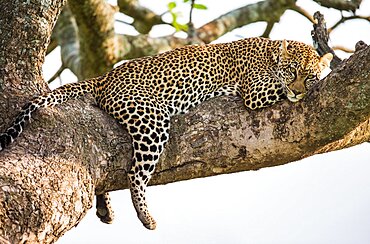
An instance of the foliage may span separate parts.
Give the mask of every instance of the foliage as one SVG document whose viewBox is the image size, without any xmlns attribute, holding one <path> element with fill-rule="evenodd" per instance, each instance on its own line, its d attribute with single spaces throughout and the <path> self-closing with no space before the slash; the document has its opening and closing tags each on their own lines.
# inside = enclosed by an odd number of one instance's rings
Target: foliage
<svg viewBox="0 0 370 244">
<path fill-rule="evenodd" d="M 183 31 L 187 32 L 189 27 L 188 24 L 183 24 L 179 22 L 178 23 L 178 18 L 181 17 L 182 17 L 182 12 L 177 10 L 177 7 L 178 5 L 176 1 L 172 1 L 167 4 L 168 10 L 172 17 L 172 25 L 176 30 L 176 32 Z M 191 20 L 191 17 L 192 9 L 203 10 L 207 10 L 208 8 L 203 4 L 197 3 L 196 4 L 194 0 L 190 1 L 191 0 L 183 0 L 183 3 L 190 4 L 190 15 L 189 19 Z"/>
</svg>

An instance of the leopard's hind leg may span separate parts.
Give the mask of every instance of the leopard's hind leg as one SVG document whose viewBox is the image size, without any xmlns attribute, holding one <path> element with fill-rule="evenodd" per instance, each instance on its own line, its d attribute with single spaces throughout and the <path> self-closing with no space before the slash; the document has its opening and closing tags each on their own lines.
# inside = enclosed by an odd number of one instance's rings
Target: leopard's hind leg
<svg viewBox="0 0 370 244">
<path fill-rule="evenodd" d="M 133 151 L 132 166 L 128 173 L 128 179 L 130 186 L 131 197 L 138 216 L 145 227 L 152 230 L 156 228 L 156 223 L 149 212 L 145 194 L 147 185 L 155 169 L 155 167 L 163 150 L 165 145 L 169 138 L 168 132 L 170 124 L 169 116 L 167 116 L 162 112 L 156 109 L 155 114 L 155 119 L 142 117 L 134 123 L 128 123 L 128 130 L 132 137 L 133 145 Z"/>
</svg>

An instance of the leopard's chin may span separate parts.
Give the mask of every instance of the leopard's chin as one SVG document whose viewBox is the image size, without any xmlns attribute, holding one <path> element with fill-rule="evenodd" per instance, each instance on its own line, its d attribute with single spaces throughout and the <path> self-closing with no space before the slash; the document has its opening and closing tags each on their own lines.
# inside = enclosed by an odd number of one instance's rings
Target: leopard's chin
<svg viewBox="0 0 370 244">
<path fill-rule="evenodd" d="M 301 100 L 306 95 L 304 94 L 297 94 L 299 95 L 292 94 L 288 94 L 287 97 L 289 101 L 293 102 L 297 102 Z"/>
</svg>

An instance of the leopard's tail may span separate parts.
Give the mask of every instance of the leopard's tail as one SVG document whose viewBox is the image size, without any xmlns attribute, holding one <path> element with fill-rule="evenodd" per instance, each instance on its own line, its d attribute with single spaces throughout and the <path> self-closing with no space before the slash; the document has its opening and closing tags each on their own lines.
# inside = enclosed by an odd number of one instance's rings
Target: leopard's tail
<svg viewBox="0 0 370 244">
<path fill-rule="evenodd" d="M 25 126 L 30 120 L 32 115 L 37 109 L 45 107 L 51 107 L 58 104 L 65 102 L 69 99 L 81 96 L 87 93 L 93 93 L 94 87 L 95 79 L 91 79 L 75 83 L 67 84 L 56 89 L 51 92 L 41 96 L 37 97 L 23 107 L 21 111 L 18 115 L 13 123 L 4 133 L 0 134 L 0 151 L 1 151 L 14 141 L 22 132 Z"/>
</svg>

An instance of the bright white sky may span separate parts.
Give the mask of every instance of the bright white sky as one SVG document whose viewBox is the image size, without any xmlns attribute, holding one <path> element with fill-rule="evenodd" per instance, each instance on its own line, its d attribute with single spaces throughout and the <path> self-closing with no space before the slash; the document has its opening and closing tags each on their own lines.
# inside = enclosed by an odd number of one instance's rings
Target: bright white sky
<svg viewBox="0 0 370 244">
<path fill-rule="evenodd" d="M 112 193 L 112 203 L 115 210 L 116 219 L 112 225 L 102 224 L 95 215 L 95 207 L 91 209 L 78 226 L 70 231 L 58 241 L 59 244 L 88 243 L 244 243 L 370 243 L 370 143 L 352 148 L 322 155 L 317 155 L 301 161 L 277 167 L 187 181 L 160 186 L 150 187 L 147 192 L 151 212 L 158 222 L 156 231 L 147 231 L 137 218 L 128 191 L 120 191 Z M 306 19 L 296 13 L 289 11 L 274 28 L 270 38 L 277 39 L 292 39 L 311 43 L 310 33 L 312 26 Z M 364 21 L 349 21 L 331 34 L 332 44 L 353 48 L 355 43 L 360 39 L 370 44 L 370 24 Z M 205 11 L 194 11 L 194 23 L 199 26 L 228 11 L 255 1 L 239 0 L 227 1 L 203 1 L 209 9 Z M 259 35 L 263 32 L 265 23 L 258 23 L 236 30 L 221 39 L 222 42 Z M 312 14 L 319 9 L 325 16 L 329 26 L 336 22 L 341 15 L 338 11 L 322 8 L 311 1 L 303 0 L 297 2 Z M 47 80 L 59 66 L 58 53 L 55 53 L 47 59 L 44 71 Z M 144 0 L 144 4 L 159 13 L 165 12 L 168 1 Z M 157 27 L 151 34 L 155 36 L 170 34 L 174 31 L 164 27 Z M 361 15 L 370 15 L 370 0 L 363 0 Z M 135 35 L 134 30 L 124 25 L 118 25 L 117 29 Z M 75 81 L 68 71 L 62 74 L 63 82 Z M 183 12 L 185 24 L 188 9 L 179 8 Z M 128 17 L 119 17 L 129 21 Z M 52 86 L 58 85 L 59 81 Z"/>
</svg>

